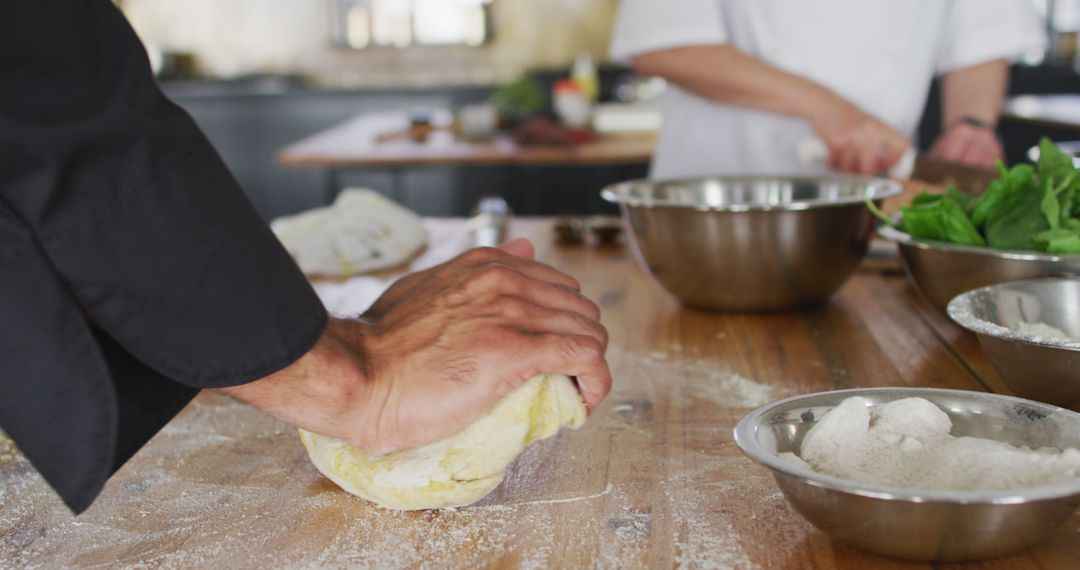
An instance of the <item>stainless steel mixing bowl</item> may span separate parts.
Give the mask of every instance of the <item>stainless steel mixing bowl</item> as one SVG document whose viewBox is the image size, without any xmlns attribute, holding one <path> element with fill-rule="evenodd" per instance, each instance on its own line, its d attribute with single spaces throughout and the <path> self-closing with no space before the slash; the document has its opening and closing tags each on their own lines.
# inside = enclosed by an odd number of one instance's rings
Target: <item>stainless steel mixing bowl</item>
<svg viewBox="0 0 1080 570">
<path fill-rule="evenodd" d="M 991 361 L 1009 388 L 1019 396 L 1080 411 L 1080 291 L 1080 279 L 1038 279 L 995 285 L 977 289 L 957 296 L 948 305 L 949 316 L 957 323 L 975 333 Z M 1059 338 L 1022 330 L 1021 323 L 1041 323 L 1055 328 L 1072 338 Z"/>
<path fill-rule="evenodd" d="M 781 452 L 797 452 L 807 431 L 827 412 L 848 397 L 863 396 L 874 405 L 908 397 L 923 397 L 946 411 L 953 423 L 953 434 L 988 438 L 1030 447 L 1080 448 L 1080 414 L 1033 401 L 987 393 L 924 388 L 878 388 L 833 391 L 799 396 L 767 404 L 747 414 L 735 427 L 735 440 L 747 456 L 771 469 L 782 492 L 796 509 L 812 523 L 832 537 L 886 556 L 922 561 L 952 561 L 981 559 L 1017 552 L 1046 538 L 1080 506 L 1080 478 L 1056 484 L 1004 492 L 923 491 L 865 484 L 820 474 L 779 457 Z"/>
<path fill-rule="evenodd" d="M 741 311 L 790 309 L 822 303 L 852 274 L 865 253 L 875 224 L 863 201 L 868 197 L 876 201 L 898 194 L 901 186 L 886 179 L 838 175 L 826 177 L 781 177 L 759 176 L 718 177 L 665 181 L 636 180 L 611 185 L 602 191 L 603 198 L 620 206 L 638 262 L 685 305 L 707 309 Z"/>
<path fill-rule="evenodd" d="M 1071 156 L 1074 167 L 1080 168 L 1080 141 L 1064 141 L 1055 143 L 1062 152 Z M 1038 144 L 1029 148 L 1027 155 L 1029 159 L 1032 163 L 1037 163 L 1041 154 Z"/>
<path fill-rule="evenodd" d="M 1008 251 L 913 239 L 908 234 L 887 226 L 879 228 L 879 235 L 898 244 L 900 255 L 910 282 L 929 305 L 944 314 L 948 303 L 959 294 L 976 288 L 999 283 L 1042 277 L 1067 276 L 1080 276 L 1080 255 L 1055 255 L 1036 252 Z"/>
</svg>

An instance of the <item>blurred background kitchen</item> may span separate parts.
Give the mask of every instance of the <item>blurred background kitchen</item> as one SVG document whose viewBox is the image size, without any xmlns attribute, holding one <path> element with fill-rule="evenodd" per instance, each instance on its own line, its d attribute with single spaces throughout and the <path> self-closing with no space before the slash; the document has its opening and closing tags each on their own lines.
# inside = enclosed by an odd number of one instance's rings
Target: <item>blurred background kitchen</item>
<svg viewBox="0 0 1080 570">
<path fill-rule="evenodd" d="M 609 62 L 608 51 L 618 0 L 187 0 L 125 0 L 118 3 L 143 39 L 165 92 L 195 117 L 265 218 L 272 218 L 327 204 L 342 187 L 373 188 L 425 216 L 467 215 L 482 195 L 504 196 L 518 215 L 589 214 L 615 211 L 599 199 L 598 190 L 610 182 L 645 176 L 660 116 L 654 104 L 664 91 L 663 81 L 635 76 L 630 69 Z M 1009 162 L 1021 161 L 1042 134 L 1060 141 L 1080 139 L 1080 60 L 1077 56 L 1080 0 L 1032 0 L 1045 17 L 1050 40 L 1048 50 L 1028 54 L 1011 68 L 1010 101 L 999 126 Z M 918 145 L 926 150 L 941 127 L 937 87 L 932 89 L 921 123 Z"/>
</svg>

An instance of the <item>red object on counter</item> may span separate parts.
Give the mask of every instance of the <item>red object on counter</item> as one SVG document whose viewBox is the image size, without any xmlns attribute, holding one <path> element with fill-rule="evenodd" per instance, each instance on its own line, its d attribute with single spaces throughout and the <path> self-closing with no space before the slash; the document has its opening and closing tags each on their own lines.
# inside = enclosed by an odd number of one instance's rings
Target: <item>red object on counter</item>
<svg viewBox="0 0 1080 570">
<path fill-rule="evenodd" d="M 572 91 L 581 93 L 583 90 L 580 84 L 571 79 L 562 79 L 555 82 L 553 89 L 555 93 Z"/>
</svg>

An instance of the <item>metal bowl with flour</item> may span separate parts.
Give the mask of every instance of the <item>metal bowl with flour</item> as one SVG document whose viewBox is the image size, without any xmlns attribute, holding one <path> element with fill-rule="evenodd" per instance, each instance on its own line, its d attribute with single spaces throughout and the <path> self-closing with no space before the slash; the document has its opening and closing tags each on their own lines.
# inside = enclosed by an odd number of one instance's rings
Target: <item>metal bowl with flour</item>
<svg viewBox="0 0 1080 570">
<path fill-rule="evenodd" d="M 899 184 L 882 178 L 835 175 L 822 177 L 736 176 L 663 181 L 635 180 L 609 186 L 601 193 L 607 201 L 619 204 L 638 262 L 666 289 L 688 306 L 713 310 L 753 311 L 792 309 L 819 304 L 828 299 L 851 275 L 865 254 L 876 223 L 863 202 L 868 198 L 877 202 L 900 192 Z"/>
<path fill-rule="evenodd" d="M 734 434 L 738 446 L 752 459 L 770 468 L 785 497 L 805 518 L 832 537 L 882 555 L 918 561 L 948 561 L 975 560 L 1014 553 L 1048 538 L 1080 506 L 1080 478 L 1034 487 L 1003 491 L 932 491 L 869 484 L 826 475 L 801 466 L 781 456 L 785 452 L 799 452 L 806 434 L 828 412 L 851 396 L 861 396 L 873 406 L 915 396 L 929 400 L 949 416 L 953 435 L 985 438 L 1030 448 L 1080 448 L 1080 414 L 1033 401 L 989 393 L 926 388 L 870 388 L 834 391 L 804 395 L 773 402 L 748 413 L 736 426 Z"/>
<path fill-rule="evenodd" d="M 1080 279 L 1036 279 L 988 286 L 958 295 L 948 306 L 949 316 L 958 324 L 975 333 L 992 363 L 1010 389 L 1020 396 L 1080 411 Z"/>
</svg>

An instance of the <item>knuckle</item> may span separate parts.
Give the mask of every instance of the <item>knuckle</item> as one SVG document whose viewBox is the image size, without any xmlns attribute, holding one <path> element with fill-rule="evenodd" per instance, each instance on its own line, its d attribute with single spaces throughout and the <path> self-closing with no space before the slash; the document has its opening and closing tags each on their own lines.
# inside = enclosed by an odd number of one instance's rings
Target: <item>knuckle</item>
<svg viewBox="0 0 1080 570">
<path fill-rule="evenodd" d="M 561 356 L 566 360 L 572 362 L 594 362 L 598 359 L 602 359 L 603 349 L 599 341 L 593 337 L 587 336 L 574 336 L 570 337 L 563 337 L 558 344 L 558 350 Z"/>
<path fill-rule="evenodd" d="M 582 297 L 586 311 L 586 314 L 594 320 L 599 321 L 601 314 L 601 310 L 598 304 L 591 300 L 585 297 Z"/>
<path fill-rule="evenodd" d="M 528 316 L 529 310 L 524 301 L 516 297 L 508 295 L 499 295 L 492 303 L 494 311 L 501 316 L 513 319 L 520 319 Z"/>
<path fill-rule="evenodd" d="M 497 263 L 489 263 L 479 270 L 479 279 L 488 284 L 492 285 L 510 281 L 516 277 L 517 273 L 516 271 L 505 265 Z"/>
<path fill-rule="evenodd" d="M 565 282 L 566 286 L 576 292 L 580 291 L 582 286 L 579 280 L 574 277 L 570 275 L 565 273 L 559 272 L 555 270 L 562 278 Z"/>
<path fill-rule="evenodd" d="M 556 345 L 556 349 L 560 357 L 564 360 L 570 362 L 576 361 L 579 359 L 580 351 L 580 346 L 576 339 L 572 337 L 561 337 Z"/>
<path fill-rule="evenodd" d="M 597 323 L 596 326 L 602 342 L 603 348 L 605 352 L 610 340 L 610 336 L 608 330 L 601 324 Z"/>
<path fill-rule="evenodd" d="M 576 326 L 586 332 L 599 338 L 602 343 L 606 344 L 608 339 L 608 335 L 605 327 L 604 327 L 597 322 L 580 315 L 575 315 L 574 318 Z"/>
<path fill-rule="evenodd" d="M 590 363 L 595 363 L 604 359 L 604 347 L 600 341 L 592 337 L 586 337 L 581 340 L 582 344 L 581 351 L 581 357 Z"/>
<path fill-rule="evenodd" d="M 476 294 L 485 291 L 489 291 L 507 282 L 511 279 L 509 268 L 496 263 L 487 263 L 471 274 L 465 281 L 465 290 L 472 294 Z"/>
<path fill-rule="evenodd" d="M 497 249 L 490 247 L 476 247 L 465 252 L 459 257 L 462 261 L 476 263 L 482 263 L 487 262 L 495 258 L 497 254 Z"/>
</svg>

